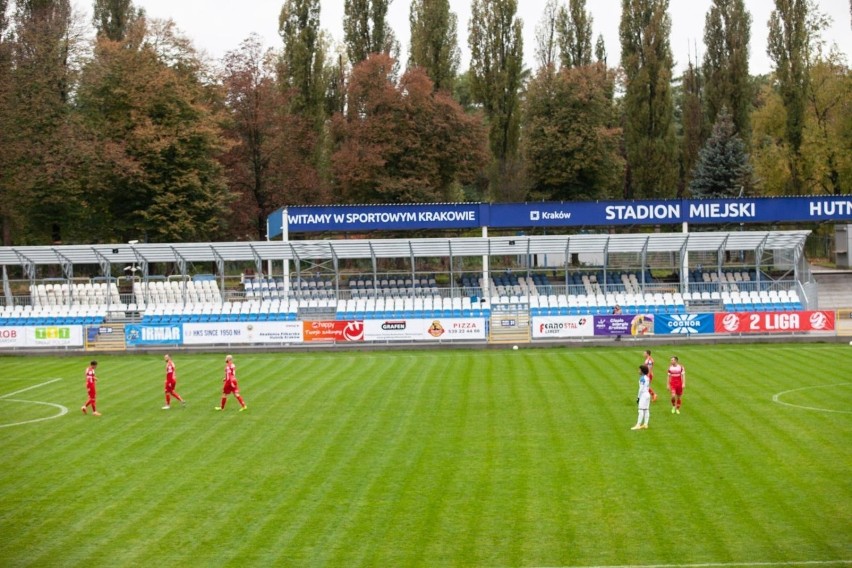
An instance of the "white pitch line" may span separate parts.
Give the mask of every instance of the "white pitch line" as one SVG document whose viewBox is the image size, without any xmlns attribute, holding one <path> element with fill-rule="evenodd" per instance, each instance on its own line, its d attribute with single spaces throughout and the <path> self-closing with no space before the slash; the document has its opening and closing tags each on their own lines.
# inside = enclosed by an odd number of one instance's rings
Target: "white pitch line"
<svg viewBox="0 0 852 568">
<path fill-rule="evenodd" d="M 0 428 L 3 428 L 22 425 L 49 420 L 58 418 L 68 413 L 68 408 L 62 405 L 47 402 L 37 401 L 31 401 L 15 399 L 11 399 L 5 398 L 10 395 L 6 395 L 1 398 L 8 402 L 15 402 L 35 404 L 54 407 L 59 409 L 58 413 L 51 416 L 24 421 L 6 424 L 0 424 Z"/>
<path fill-rule="evenodd" d="M 773 395 L 772 400 L 773 402 L 795 408 L 818 411 L 823 412 L 852 414 L 852 411 L 848 411 L 831 409 L 801 405 L 785 402 L 779 398 L 787 394 L 799 391 L 821 388 L 826 388 L 842 386 L 847 386 L 851 384 L 847 382 L 827 385 L 816 385 L 787 390 Z"/>
<path fill-rule="evenodd" d="M 57 378 L 52 380 L 22 389 L 4 395 L 0 395 L 0 399 L 3 399 L 12 396 L 43 386 L 62 380 L 61 378 Z"/>
<path fill-rule="evenodd" d="M 566 566 L 560 568 L 722 568 L 745 567 L 780 566 L 819 566 L 845 564 L 852 564 L 852 559 L 847 560 L 794 561 L 768 562 L 729 562 L 693 563 L 671 564 L 649 564 L 627 565 L 598 565 L 576 566 Z"/>
</svg>

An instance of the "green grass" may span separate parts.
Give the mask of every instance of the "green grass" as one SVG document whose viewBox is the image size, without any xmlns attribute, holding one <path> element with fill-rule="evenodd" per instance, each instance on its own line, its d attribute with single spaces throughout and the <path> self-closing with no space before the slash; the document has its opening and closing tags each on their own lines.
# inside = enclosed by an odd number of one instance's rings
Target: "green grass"
<svg viewBox="0 0 852 568">
<path fill-rule="evenodd" d="M 455 351 L 238 354 L 235 358 L 248 411 L 240 413 L 233 398 L 223 413 L 212 410 L 218 402 L 224 356 L 176 354 L 180 391 L 189 406 L 162 412 L 163 359 L 159 356 L 99 356 L 99 418 L 81 415 L 87 357 L 3 357 L 0 397 L 57 378 L 61 380 L 0 399 L 0 425 L 53 416 L 59 409 L 15 400 L 48 402 L 68 407 L 69 413 L 54 419 L 0 428 L 0 566 L 582 566 L 662 564 L 823 562 L 819 566 L 852 564 L 852 347 L 834 345 L 678 346 L 688 377 L 682 415 L 671 415 L 664 391 L 668 351 L 656 349 L 659 401 L 653 405 L 649 431 L 634 431 L 637 369 L 643 347 Z"/>
</svg>

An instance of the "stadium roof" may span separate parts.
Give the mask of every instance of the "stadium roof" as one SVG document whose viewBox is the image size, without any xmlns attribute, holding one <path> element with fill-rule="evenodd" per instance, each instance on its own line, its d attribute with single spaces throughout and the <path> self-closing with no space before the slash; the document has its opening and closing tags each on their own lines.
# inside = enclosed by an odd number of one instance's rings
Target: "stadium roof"
<svg viewBox="0 0 852 568">
<path fill-rule="evenodd" d="M 401 239 L 366 239 L 185 243 L 158 244 L 142 243 L 5 247 L 0 247 L 0 266 L 72 265 L 94 265 L 146 263 L 228 262 L 234 261 L 255 262 L 292 260 L 449 257 L 542 254 L 617 253 L 764 250 L 780 250 L 801 248 L 810 231 L 763 231 L 568 235 Z"/>
</svg>

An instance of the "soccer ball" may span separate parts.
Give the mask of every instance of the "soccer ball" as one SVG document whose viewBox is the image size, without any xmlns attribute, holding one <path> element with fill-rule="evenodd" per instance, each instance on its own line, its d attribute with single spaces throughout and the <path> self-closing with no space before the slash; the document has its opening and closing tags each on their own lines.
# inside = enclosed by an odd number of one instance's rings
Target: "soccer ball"
<svg viewBox="0 0 852 568">
<path fill-rule="evenodd" d="M 514 345 L 512 348 L 513 350 L 517 350 L 519 349 L 518 345 Z M 852 342 L 850 342 L 850 345 L 852 345 Z"/>
</svg>

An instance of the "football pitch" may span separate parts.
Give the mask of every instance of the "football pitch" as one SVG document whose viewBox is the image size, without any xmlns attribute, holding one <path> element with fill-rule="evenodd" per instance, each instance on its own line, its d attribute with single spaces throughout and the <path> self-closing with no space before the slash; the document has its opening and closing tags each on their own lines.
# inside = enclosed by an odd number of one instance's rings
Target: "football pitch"
<svg viewBox="0 0 852 568">
<path fill-rule="evenodd" d="M 86 398 L 84 371 L 91 356 L 47 357 L 1 356 L 0 399 L 0 566 L 360 566 L 375 567 L 442 566 L 852 566 L 852 346 L 820 344 L 724 345 L 654 347 L 658 401 L 652 404 L 649 430 L 630 431 L 636 420 L 637 366 L 643 362 L 642 342 L 620 346 L 490 350 L 234 353 L 246 412 L 233 399 L 218 413 L 225 354 L 175 354 L 179 391 L 189 404 L 163 411 L 163 354 L 98 356 L 98 418 L 79 411 Z M 670 355 L 678 355 L 688 374 L 682 414 L 672 414 L 665 387 L 665 369 Z"/>
</svg>

